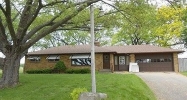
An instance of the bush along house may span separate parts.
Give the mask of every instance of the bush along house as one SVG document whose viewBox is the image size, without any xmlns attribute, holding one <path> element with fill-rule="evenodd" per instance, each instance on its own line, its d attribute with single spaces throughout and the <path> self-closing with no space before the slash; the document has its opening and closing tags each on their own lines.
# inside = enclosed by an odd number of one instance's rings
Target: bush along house
<svg viewBox="0 0 187 100">
<path fill-rule="evenodd" d="M 149 72 L 170 71 L 179 72 L 178 59 L 178 53 L 182 53 L 184 51 L 179 50 L 161 47 L 149 45 L 130 45 L 128 46 L 109 46 L 103 47 L 99 46 L 95 46 L 95 64 L 96 70 L 100 71 L 104 70 L 115 71 L 128 71 L 129 69 L 129 64 L 130 62 L 137 63 L 139 66 L 139 70 L 140 72 L 144 72 L 149 71 Z M 30 52 L 26 55 L 25 60 L 24 72 L 32 70 L 37 70 L 52 69 L 58 61 L 63 61 L 66 67 L 71 69 L 82 68 L 90 68 L 91 66 L 91 46 L 89 45 L 68 45 L 64 46 L 54 47 L 48 49 L 32 52 Z"/>
</svg>

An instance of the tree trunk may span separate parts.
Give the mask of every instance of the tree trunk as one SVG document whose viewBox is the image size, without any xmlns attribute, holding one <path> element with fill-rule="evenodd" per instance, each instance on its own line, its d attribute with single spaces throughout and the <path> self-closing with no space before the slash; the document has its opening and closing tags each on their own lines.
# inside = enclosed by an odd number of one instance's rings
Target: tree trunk
<svg viewBox="0 0 187 100">
<path fill-rule="evenodd" d="M 12 87 L 16 86 L 19 82 L 19 70 L 20 64 L 21 54 L 19 55 L 20 54 L 15 54 L 13 55 L 7 54 L 5 60 L 4 58 L 4 63 L 2 76 L 0 82 L 0 88 L 11 87 Z"/>
</svg>

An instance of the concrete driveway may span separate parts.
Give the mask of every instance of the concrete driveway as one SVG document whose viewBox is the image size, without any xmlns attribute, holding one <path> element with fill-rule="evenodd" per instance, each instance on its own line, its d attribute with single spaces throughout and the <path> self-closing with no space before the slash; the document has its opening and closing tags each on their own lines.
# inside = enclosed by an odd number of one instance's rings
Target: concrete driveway
<svg viewBox="0 0 187 100">
<path fill-rule="evenodd" d="M 180 74 L 179 73 L 169 72 L 163 73 L 165 72 L 140 72 L 135 74 L 140 77 L 150 88 L 155 94 L 157 98 L 157 100 L 187 100 L 187 77 Z"/>
</svg>

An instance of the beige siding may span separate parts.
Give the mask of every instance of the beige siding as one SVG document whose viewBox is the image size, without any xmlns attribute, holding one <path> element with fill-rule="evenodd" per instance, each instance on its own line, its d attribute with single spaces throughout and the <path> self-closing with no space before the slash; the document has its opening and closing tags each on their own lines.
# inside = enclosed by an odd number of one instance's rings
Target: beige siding
<svg viewBox="0 0 187 100">
<path fill-rule="evenodd" d="M 29 70 L 36 70 L 40 69 L 38 70 L 45 69 L 50 69 L 54 68 L 54 67 L 56 63 L 57 62 L 48 62 L 48 60 L 46 58 L 49 56 L 47 55 L 41 55 L 40 58 L 41 58 L 39 62 L 31 62 L 29 59 L 28 60 L 26 55 L 25 59 L 25 63 L 24 72 L 28 71 Z M 60 60 L 63 61 L 67 68 L 90 68 L 90 66 L 72 66 L 71 63 L 71 59 L 69 59 L 71 55 L 60 55 Z M 96 54 L 95 57 L 96 61 L 94 62 L 96 62 L 95 67 L 96 65 L 96 70 L 104 69 L 103 68 L 103 54 Z"/>
<path fill-rule="evenodd" d="M 173 53 L 173 62 L 174 70 L 175 72 L 179 72 L 179 68 L 178 59 L 178 53 Z"/>
</svg>

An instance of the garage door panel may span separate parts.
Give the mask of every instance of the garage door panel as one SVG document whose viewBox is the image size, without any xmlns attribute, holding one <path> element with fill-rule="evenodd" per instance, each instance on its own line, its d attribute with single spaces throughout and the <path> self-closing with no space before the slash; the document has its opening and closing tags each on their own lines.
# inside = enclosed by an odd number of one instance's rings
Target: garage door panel
<svg viewBox="0 0 187 100">
<path fill-rule="evenodd" d="M 139 61 L 136 63 L 138 63 L 140 71 L 156 71 L 154 72 L 163 71 L 174 71 L 173 65 L 172 54 L 168 54 L 170 53 L 166 54 L 139 54 L 135 55 L 136 57 L 136 61 Z"/>
<path fill-rule="evenodd" d="M 140 68 L 140 71 L 173 71 L 172 63 L 170 62 L 164 62 L 166 63 L 163 62 L 161 63 L 152 63 L 144 64 L 140 63 L 138 64 Z"/>
</svg>

